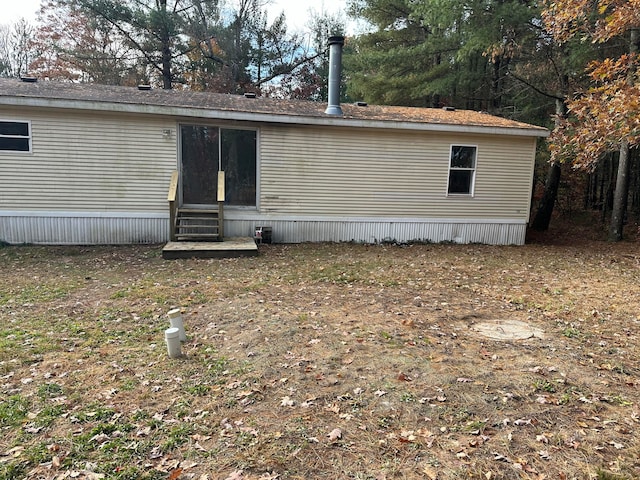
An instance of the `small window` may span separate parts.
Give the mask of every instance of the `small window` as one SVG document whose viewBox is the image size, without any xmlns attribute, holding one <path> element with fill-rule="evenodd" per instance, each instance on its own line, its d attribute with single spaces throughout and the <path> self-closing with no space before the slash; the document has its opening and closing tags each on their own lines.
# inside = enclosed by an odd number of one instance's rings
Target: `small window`
<svg viewBox="0 0 640 480">
<path fill-rule="evenodd" d="M 476 163 L 477 147 L 473 146 L 457 146 L 455 145 L 451 147 L 449 176 L 448 189 L 448 194 L 472 195 L 473 193 Z"/>
<path fill-rule="evenodd" d="M 9 121 L 0 121 L 0 151 L 31 152 L 31 145 L 30 126 L 29 122 Z"/>
</svg>

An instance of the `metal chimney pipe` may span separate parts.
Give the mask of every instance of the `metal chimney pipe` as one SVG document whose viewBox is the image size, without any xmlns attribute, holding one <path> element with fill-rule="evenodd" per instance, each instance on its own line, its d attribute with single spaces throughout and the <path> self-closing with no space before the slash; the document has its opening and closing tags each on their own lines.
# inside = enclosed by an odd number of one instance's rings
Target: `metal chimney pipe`
<svg viewBox="0 0 640 480">
<path fill-rule="evenodd" d="M 328 39 L 329 51 L 329 70 L 328 93 L 328 106 L 324 113 L 331 115 L 343 115 L 340 105 L 340 88 L 341 80 L 342 58 L 342 48 L 344 44 L 344 36 L 333 36 Z"/>
</svg>

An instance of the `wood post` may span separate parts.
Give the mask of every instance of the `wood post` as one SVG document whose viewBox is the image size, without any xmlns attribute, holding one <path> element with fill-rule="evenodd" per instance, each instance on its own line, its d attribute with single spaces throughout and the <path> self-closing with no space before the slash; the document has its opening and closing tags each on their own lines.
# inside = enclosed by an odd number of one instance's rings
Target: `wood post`
<svg viewBox="0 0 640 480">
<path fill-rule="evenodd" d="M 173 171 L 170 182 L 168 195 L 167 199 L 169 204 L 170 222 L 170 234 L 169 236 L 171 241 L 176 241 L 176 225 L 177 205 L 176 207 L 178 184 L 179 176 L 178 171 Z"/>
<path fill-rule="evenodd" d="M 224 212 L 225 190 L 225 175 L 224 171 L 218 171 L 218 178 L 217 184 L 218 188 L 217 190 L 218 212 L 218 219 L 219 227 L 218 229 L 219 241 L 224 241 Z"/>
</svg>

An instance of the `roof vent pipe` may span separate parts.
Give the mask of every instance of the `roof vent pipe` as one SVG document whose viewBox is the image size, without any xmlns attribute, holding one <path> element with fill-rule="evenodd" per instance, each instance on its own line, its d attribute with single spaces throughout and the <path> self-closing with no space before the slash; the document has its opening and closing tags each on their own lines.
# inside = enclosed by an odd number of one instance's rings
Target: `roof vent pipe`
<svg viewBox="0 0 640 480">
<path fill-rule="evenodd" d="M 343 115 L 340 105 L 340 90 L 341 78 L 342 56 L 342 48 L 344 44 L 344 36 L 333 36 L 328 39 L 329 51 L 329 70 L 328 93 L 328 106 L 324 113 L 331 115 Z"/>
</svg>

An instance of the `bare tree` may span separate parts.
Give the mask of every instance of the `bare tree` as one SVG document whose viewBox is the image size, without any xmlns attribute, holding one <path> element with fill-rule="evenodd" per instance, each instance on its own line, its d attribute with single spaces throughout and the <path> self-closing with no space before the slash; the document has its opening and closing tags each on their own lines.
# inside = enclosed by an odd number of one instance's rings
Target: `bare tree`
<svg viewBox="0 0 640 480">
<path fill-rule="evenodd" d="M 19 77 L 28 74 L 28 68 L 34 54 L 33 49 L 33 42 L 34 28 L 23 18 L 13 24 L 7 25 L 0 25 L 0 76 L 7 77 Z"/>
</svg>

